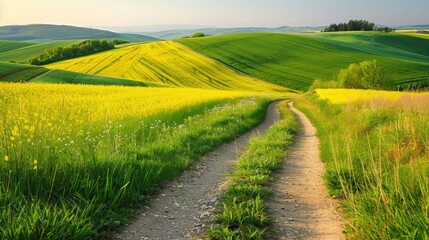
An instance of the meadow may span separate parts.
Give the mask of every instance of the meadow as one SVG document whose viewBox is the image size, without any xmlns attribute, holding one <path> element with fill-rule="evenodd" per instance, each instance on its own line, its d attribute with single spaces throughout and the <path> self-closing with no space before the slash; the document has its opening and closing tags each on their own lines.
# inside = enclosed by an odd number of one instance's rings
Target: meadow
<svg viewBox="0 0 429 240">
<path fill-rule="evenodd" d="M 97 75 L 74 72 L 62 70 L 52 70 L 42 67 L 28 65 L 0 62 L 0 82 L 27 82 L 40 83 L 63 84 L 73 84 L 96 85 L 108 85 L 131 86 L 139 86 L 143 87 L 147 86 L 158 87 L 166 87 L 166 85 L 158 83 L 149 83 L 141 81 L 136 81 L 128 79 L 109 77 L 105 77 Z"/>
<path fill-rule="evenodd" d="M 233 67 L 243 72 L 269 82 L 297 90 L 307 91 L 315 79 L 332 80 L 340 70 L 347 67 L 352 63 L 375 59 L 382 67 L 395 84 L 399 84 L 424 80 L 428 80 L 429 64 L 428 39 L 408 35 L 360 32 L 347 32 L 345 33 L 319 33 L 297 34 L 260 33 L 244 34 L 235 34 L 193 39 L 181 39 L 177 41 L 198 51 Z"/>
<path fill-rule="evenodd" d="M 111 87 L 32 84 L 12 84 L 0 83 L 0 125 L 2 130 L 0 134 L 0 183 L 0 210 L 0 234 L 3 239 L 85 239 L 103 236 L 105 231 L 124 222 L 131 210 L 143 202 L 149 201 L 149 196 L 157 191 L 162 183 L 177 176 L 197 159 L 224 142 L 230 140 L 255 126 L 263 120 L 266 108 L 272 97 L 255 97 L 253 93 L 236 91 L 228 92 L 215 90 Z"/>
<path fill-rule="evenodd" d="M 429 131 L 427 123 L 429 122 L 429 93 L 413 94 L 368 91 L 367 93 L 356 94 L 355 90 L 317 90 L 319 96 L 310 94 L 296 102 L 296 106 L 303 110 L 316 126 L 321 143 L 321 156 L 326 165 L 325 180 L 331 196 L 342 199 L 347 223 L 347 237 L 354 239 L 429 239 L 429 230 L 428 226 L 429 172 Z M 356 96 L 354 101 L 344 101 L 340 99 L 349 99 L 351 95 Z M 365 100 L 358 96 L 364 94 Z"/>
<path fill-rule="evenodd" d="M 139 81 L 158 83 L 168 85 L 174 87 L 187 87 L 211 89 L 236 90 L 271 91 L 287 91 L 287 89 L 273 84 L 268 83 L 240 73 L 209 58 L 199 54 L 180 44 L 169 41 L 164 42 L 158 42 L 132 45 L 110 51 L 79 58 L 46 65 L 47 68 L 54 69 L 60 69 L 85 73 L 94 74 L 102 76 L 124 78 Z"/>
<path fill-rule="evenodd" d="M 28 42 L 14 41 L 0 40 L 0 52 L 2 53 L 25 47 L 26 47 L 38 44 L 39 43 L 33 42 Z"/>
<path fill-rule="evenodd" d="M 62 41 L 42 42 L 28 42 L 28 44 L 22 45 L 23 42 L 15 41 L 0 41 L 0 48 L 7 44 L 12 46 L 6 51 L 0 51 L 0 61 L 22 63 L 27 63 L 29 59 L 33 57 L 38 56 L 43 53 L 47 49 L 57 47 L 61 47 L 73 44 L 77 44 L 83 40 L 60 40 Z"/>
</svg>

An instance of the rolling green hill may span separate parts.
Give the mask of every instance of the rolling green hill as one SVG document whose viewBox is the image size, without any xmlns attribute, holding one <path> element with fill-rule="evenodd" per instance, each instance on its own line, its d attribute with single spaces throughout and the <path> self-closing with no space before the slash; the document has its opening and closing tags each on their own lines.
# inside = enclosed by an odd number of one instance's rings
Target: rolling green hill
<svg viewBox="0 0 429 240">
<path fill-rule="evenodd" d="M 52 84 L 61 83 L 80 84 L 103 85 L 111 85 L 134 86 L 142 86 L 165 87 L 165 85 L 154 83 L 148 83 L 140 81 L 135 81 L 127 79 L 108 77 L 104 77 L 96 75 L 86 74 L 61 70 L 52 70 L 42 67 L 27 65 L 23 65 L 10 63 L 0 62 L 0 82 L 29 82 L 54 83 Z"/>
<path fill-rule="evenodd" d="M 30 58 L 38 56 L 43 53 L 43 51 L 49 48 L 68 46 L 68 45 L 77 44 L 85 40 L 57 40 L 59 41 L 43 42 L 33 42 L 11 41 L 0 41 L 0 56 L 0 61 L 14 62 L 19 63 L 26 63 Z M 158 39 L 141 35 L 127 34 L 121 34 L 120 37 L 122 39 L 133 43 L 136 42 L 147 42 L 158 41 Z M 5 51 L 1 51 L 3 49 Z"/>
<path fill-rule="evenodd" d="M 47 69 L 42 67 L 31 66 L 29 65 L 21 65 L 17 64 L 0 62 L 0 82 L 26 82 L 50 70 Z"/>
<path fill-rule="evenodd" d="M 106 38 L 110 40 L 117 39 L 119 38 L 132 43 L 143 42 L 150 42 L 159 41 L 159 39 L 157 38 L 152 37 L 144 35 L 134 34 L 120 33 L 118 37 L 110 38 Z"/>
<path fill-rule="evenodd" d="M 104 77 L 96 75 L 80 73 L 62 70 L 51 70 L 33 79 L 32 78 L 32 82 L 45 83 L 51 83 L 55 84 L 57 83 L 80 84 L 103 85 L 110 85 L 133 86 L 144 86 L 163 87 L 163 85 L 157 84 L 148 84 L 144 82 L 135 81 L 127 79 L 116 78 L 110 77 Z"/>
<path fill-rule="evenodd" d="M 193 33 L 200 32 L 210 36 L 227 34 L 240 33 L 251 33 L 274 32 L 278 33 L 283 32 L 307 32 L 320 31 L 325 27 L 295 27 L 283 26 L 278 28 L 256 27 L 249 27 L 227 28 L 210 28 L 188 29 L 179 29 L 167 30 L 155 32 L 142 32 L 142 34 L 160 39 L 164 39 L 169 40 L 181 38 L 187 36 L 191 36 Z"/>
<path fill-rule="evenodd" d="M 63 40 L 59 41 L 39 43 L 33 43 L 30 45 L 24 46 L 20 48 L 17 48 L 13 50 L 4 52 L 0 52 L 0 61 L 5 61 L 21 63 L 26 63 L 29 59 L 33 57 L 38 56 L 43 53 L 46 49 L 51 48 L 69 45 L 81 42 L 83 40 Z"/>
<path fill-rule="evenodd" d="M 375 59 L 380 63 L 389 76 L 397 84 L 414 81 L 427 80 L 429 76 L 429 39 L 393 34 L 358 32 L 341 33 L 287 34 L 265 33 L 237 34 L 191 39 L 181 39 L 177 41 L 198 51 L 233 67 L 243 72 L 267 81 L 298 90 L 307 90 L 315 79 L 332 80 L 341 68 L 345 68 L 352 63 Z"/>
<path fill-rule="evenodd" d="M 77 39 L 112 38 L 119 37 L 119 34 L 108 31 L 101 30 L 88 28 L 60 25 L 36 24 L 30 25 L 22 25 L 6 26 L 0 27 L 0 39 L 5 40 L 30 40 L 39 39 L 60 40 Z"/>
<path fill-rule="evenodd" d="M 131 42 L 143 42 L 156 41 L 159 39 L 143 35 L 135 34 L 116 33 L 114 32 L 96 29 L 62 25 L 36 24 L 32 24 L 30 25 L 24 25 L 4 26 L 0 27 L 0 39 L 3 40 L 28 41 L 42 42 L 60 40 L 99 39 L 122 39 Z"/>
<path fill-rule="evenodd" d="M 10 51 L 25 47 L 26 47 L 38 44 L 37 42 L 30 42 L 18 41 L 14 41 L 0 40 L 0 54 Z"/>
</svg>

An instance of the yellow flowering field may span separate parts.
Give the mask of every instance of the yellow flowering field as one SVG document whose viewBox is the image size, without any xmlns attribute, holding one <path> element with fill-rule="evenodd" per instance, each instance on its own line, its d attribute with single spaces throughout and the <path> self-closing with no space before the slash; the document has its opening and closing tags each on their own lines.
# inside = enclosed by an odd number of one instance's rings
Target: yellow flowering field
<svg viewBox="0 0 429 240">
<path fill-rule="evenodd" d="M 106 229 L 116 225 L 136 206 L 143 203 L 158 189 L 160 184 L 179 175 L 200 157 L 225 142 L 247 131 L 263 120 L 268 103 L 278 98 L 249 92 L 174 88 L 149 88 L 133 87 L 0 83 L 0 239 L 49 239 L 53 234 L 60 239 L 70 239 L 75 238 L 92 239 Z"/>
<path fill-rule="evenodd" d="M 156 42 L 132 45 L 101 53 L 79 58 L 63 61 L 47 65 L 48 68 L 59 69 L 110 77 L 117 77 L 140 81 L 164 84 L 174 87 L 187 87 L 211 89 L 266 91 L 286 91 L 287 89 L 274 84 L 269 83 L 238 72 L 212 59 L 198 53 L 185 46 L 173 41 Z"/>
<path fill-rule="evenodd" d="M 355 102 L 361 102 L 373 100 L 383 100 L 396 101 L 400 99 L 409 98 L 417 98 L 422 100 L 423 98 L 428 99 L 429 97 L 429 92 L 421 92 L 417 93 L 413 92 L 400 92 L 390 91 L 372 90 L 350 89 L 316 89 L 317 96 L 318 94 L 321 99 L 326 99 L 335 104 L 345 104 Z"/>
<path fill-rule="evenodd" d="M 104 124 L 107 129 L 113 122 L 119 123 L 124 120 L 136 118 L 143 120 L 158 114 L 173 113 L 185 108 L 223 99 L 233 99 L 251 95 L 250 92 L 186 89 L 156 88 L 135 88 L 114 86 L 110 87 L 70 85 L 24 84 L 14 84 L 0 83 L 0 142 L 0 152 L 4 158 L 12 158 L 8 152 L 17 147 L 28 145 L 28 147 L 36 145 L 33 141 L 37 135 L 39 141 L 63 141 L 77 141 L 72 139 L 84 135 L 88 130 Z"/>
</svg>

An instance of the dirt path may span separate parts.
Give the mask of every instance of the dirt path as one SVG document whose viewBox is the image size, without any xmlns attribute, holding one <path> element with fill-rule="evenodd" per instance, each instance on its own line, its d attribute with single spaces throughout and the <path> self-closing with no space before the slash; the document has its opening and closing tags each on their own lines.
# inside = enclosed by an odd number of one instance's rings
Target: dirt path
<svg viewBox="0 0 429 240">
<path fill-rule="evenodd" d="M 136 219 L 127 226 L 113 238 L 116 239 L 174 240 L 179 239 L 189 239 L 199 235 L 206 230 L 215 205 L 218 201 L 220 194 L 227 188 L 228 184 L 225 174 L 231 171 L 234 163 L 251 137 L 256 134 L 264 134 L 272 124 L 280 118 L 277 108 L 277 103 L 272 103 L 268 108 L 265 121 L 258 127 L 238 138 L 234 142 L 222 145 L 212 153 L 207 156 L 200 159 L 196 165 L 177 180 L 170 183 L 153 201 L 152 205 L 143 209 L 136 215 Z"/>
<path fill-rule="evenodd" d="M 275 175 L 277 179 L 273 185 L 274 196 L 271 198 L 268 204 L 273 222 L 272 228 L 267 239 L 327 239 L 331 240 L 340 239 L 345 239 L 343 232 L 341 217 L 336 212 L 337 201 L 329 198 L 325 185 L 324 187 L 322 176 L 324 171 L 324 165 L 320 159 L 319 154 L 319 142 L 316 136 L 316 130 L 308 119 L 304 114 L 293 107 L 293 103 L 289 103 L 289 108 L 296 114 L 301 126 L 301 132 L 297 135 L 296 142 L 289 150 L 289 154 L 286 158 L 284 167 L 280 172 Z"/>
</svg>

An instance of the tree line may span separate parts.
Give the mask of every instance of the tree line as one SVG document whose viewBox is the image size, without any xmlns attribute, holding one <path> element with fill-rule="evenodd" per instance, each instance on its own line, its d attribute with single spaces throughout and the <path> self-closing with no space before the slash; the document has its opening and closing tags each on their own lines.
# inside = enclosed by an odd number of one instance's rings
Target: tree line
<svg viewBox="0 0 429 240">
<path fill-rule="evenodd" d="M 372 31 L 387 32 L 391 32 L 394 30 L 393 29 L 386 27 L 376 27 L 374 23 L 364 20 L 351 20 L 347 23 L 343 23 L 335 24 L 335 23 L 330 25 L 323 30 L 323 32 L 329 32 L 348 31 Z"/>
<path fill-rule="evenodd" d="M 114 49 L 116 44 L 122 44 L 127 42 L 120 39 L 115 39 L 110 42 L 105 39 L 95 39 L 91 40 L 87 40 L 82 42 L 81 43 L 63 47 L 58 47 L 46 49 L 42 54 L 36 57 L 29 59 L 29 64 L 34 65 L 42 65 L 73 58 L 84 56 L 108 50 Z"/>
</svg>

